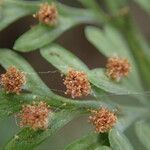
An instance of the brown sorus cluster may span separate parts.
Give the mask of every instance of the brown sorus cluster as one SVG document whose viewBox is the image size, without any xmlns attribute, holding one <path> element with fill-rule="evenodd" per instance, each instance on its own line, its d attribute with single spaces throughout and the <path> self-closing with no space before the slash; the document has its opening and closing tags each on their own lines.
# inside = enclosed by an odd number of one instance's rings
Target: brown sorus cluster
<svg viewBox="0 0 150 150">
<path fill-rule="evenodd" d="M 46 103 L 41 101 L 37 105 L 34 101 L 32 104 L 23 105 L 22 108 L 21 112 L 16 116 L 20 119 L 20 121 L 19 126 L 22 127 L 29 127 L 33 129 L 34 130 L 42 129 L 43 130 L 48 128 L 49 114 L 49 113 L 53 113 L 52 112 L 49 108 L 49 107 Z"/>
<path fill-rule="evenodd" d="M 99 133 L 104 133 L 109 131 L 115 124 L 117 120 L 117 118 L 113 112 L 111 112 L 106 108 L 101 108 L 98 110 L 91 110 L 91 114 L 92 114 L 89 118 L 89 120 L 95 127 L 96 132 Z"/>
<path fill-rule="evenodd" d="M 129 14 L 130 8 L 131 7 L 126 6 L 122 8 L 121 9 L 119 13 L 120 16 L 125 16 Z"/>
<path fill-rule="evenodd" d="M 58 21 L 58 14 L 57 9 L 54 3 L 51 4 L 51 5 L 47 3 L 43 3 L 45 4 L 41 4 L 39 11 L 35 14 L 32 16 L 36 18 L 41 22 L 48 25 L 56 25 Z"/>
<path fill-rule="evenodd" d="M 65 93 L 65 94 L 70 95 L 71 95 L 72 98 L 81 97 L 81 96 L 85 96 L 89 95 L 91 91 L 91 87 L 89 82 L 88 79 L 87 75 L 84 72 L 80 71 L 76 71 L 72 69 L 71 68 L 68 72 L 68 73 L 65 79 L 64 80 L 64 85 L 66 86 L 67 90 Z"/>
<path fill-rule="evenodd" d="M 1 75 L 0 83 L 1 85 L 7 93 L 14 93 L 19 94 L 22 89 L 22 87 L 26 82 L 26 78 L 24 73 L 19 70 L 15 67 L 11 66 L 13 67 L 9 67 L 6 72 L 6 73 Z"/>
<path fill-rule="evenodd" d="M 118 81 L 123 77 L 129 76 L 128 75 L 131 67 L 127 59 L 123 59 L 116 56 L 114 57 L 112 57 L 108 58 L 106 66 L 107 70 L 106 68 L 106 73 L 108 77 L 114 80 Z"/>
</svg>

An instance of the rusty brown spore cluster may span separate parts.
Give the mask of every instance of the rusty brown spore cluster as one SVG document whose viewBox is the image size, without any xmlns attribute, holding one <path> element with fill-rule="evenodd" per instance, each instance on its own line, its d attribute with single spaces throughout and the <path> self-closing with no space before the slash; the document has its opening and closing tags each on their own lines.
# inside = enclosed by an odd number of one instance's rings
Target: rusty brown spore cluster
<svg viewBox="0 0 150 150">
<path fill-rule="evenodd" d="M 78 71 L 71 69 L 70 69 L 67 74 L 65 79 L 64 80 L 64 85 L 66 86 L 66 90 L 67 89 L 65 94 L 71 95 L 72 98 L 81 97 L 81 96 L 85 96 L 89 95 L 91 91 L 91 87 L 89 82 L 88 79 L 87 75 L 83 72 L 82 71 Z"/>
<path fill-rule="evenodd" d="M 36 18 L 41 22 L 45 24 L 50 25 L 52 26 L 57 24 L 58 20 L 58 12 L 55 4 L 54 3 L 50 4 L 46 3 L 44 3 L 40 5 L 40 7 L 39 11 L 35 14 L 34 13 L 33 17 Z"/>
<path fill-rule="evenodd" d="M 39 129 L 43 130 L 48 128 L 49 120 L 49 116 L 51 112 L 52 115 L 52 111 L 49 107 L 45 102 L 42 101 L 37 104 L 34 102 L 31 104 L 24 105 L 23 104 L 22 109 L 18 115 L 17 113 L 17 117 L 20 119 L 19 126 L 22 127 L 29 127 L 33 129 L 33 130 L 37 130 Z"/>
<path fill-rule="evenodd" d="M 107 109 L 108 108 L 101 108 L 97 110 L 91 110 L 91 116 L 89 118 L 90 123 L 92 123 L 95 127 L 95 131 L 98 133 L 102 133 L 107 132 L 114 126 L 117 121 L 117 118 L 115 114 Z"/>
<path fill-rule="evenodd" d="M 6 73 L 1 75 L 0 82 L 1 85 L 4 90 L 8 93 L 14 93 L 19 94 L 21 92 L 22 88 L 22 87 L 26 82 L 26 78 L 25 74 L 16 68 L 17 67 L 11 66 L 13 67 L 9 67 L 6 72 Z"/>
<path fill-rule="evenodd" d="M 131 67 L 131 66 L 128 61 L 129 60 L 125 59 L 115 56 L 116 57 L 112 57 L 108 58 L 106 66 L 106 75 L 110 78 L 116 81 L 120 81 L 121 78 L 126 77 L 127 77 L 130 71 Z"/>
</svg>

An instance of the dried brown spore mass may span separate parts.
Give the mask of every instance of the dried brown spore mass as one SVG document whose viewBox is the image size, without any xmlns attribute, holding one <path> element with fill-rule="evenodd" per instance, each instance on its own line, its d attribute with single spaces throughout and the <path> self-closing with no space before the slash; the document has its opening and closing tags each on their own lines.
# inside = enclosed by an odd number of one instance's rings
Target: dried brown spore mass
<svg viewBox="0 0 150 150">
<path fill-rule="evenodd" d="M 82 71 L 78 71 L 71 69 L 70 69 L 67 74 L 65 79 L 64 80 L 64 85 L 65 85 L 67 90 L 66 90 L 65 94 L 70 95 L 71 95 L 72 98 L 81 97 L 81 96 L 85 96 L 89 95 L 91 91 L 91 87 L 89 82 L 88 79 L 87 75 L 83 72 Z"/>
<path fill-rule="evenodd" d="M 22 87 L 26 82 L 26 78 L 25 74 L 16 68 L 17 67 L 11 66 L 13 67 L 9 67 L 6 72 L 6 73 L 1 75 L 0 82 L 1 85 L 4 90 L 8 93 L 14 93 L 19 94 L 21 92 L 22 88 Z"/>
<path fill-rule="evenodd" d="M 33 17 L 36 18 L 41 22 L 48 25 L 52 25 L 52 26 L 57 24 L 58 20 L 58 12 L 55 4 L 53 2 L 52 4 L 44 3 L 45 4 L 41 4 L 40 7 L 39 11 L 35 14 L 34 13 Z"/>
<path fill-rule="evenodd" d="M 101 108 L 98 110 L 91 110 L 91 117 L 90 115 L 89 120 L 95 127 L 95 131 L 98 133 L 104 133 L 109 131 L 115 124 L 117 120 L 117 118 L 115 114 L 107 109 L 108 108 Z"/>
<path fill-rule="evenodd" d="M 20 119 L 20 121 L 19 126 L 22 127 L 29 127 L 33 129 L 33 130 L 37 130 L 39 129 L 44 130 L 48 128 L 49 120 L 49 116 L 51 112 L 52 115 L 52 111 L 46 103 L 41 101 L 37 105 L 34 101 L 32 104 L 23 105 L 22 108 L 21 112 L 16 116 Z"/>
<path fill-rule="evenodd" d="M 120 58 L 116 56 L 114 57 L 112 57 L 108 58 L 106 66 L 106 75 L 110 78 L 117 81 L 120 81 L 121 78 L 126 77 L 127 77 L 130 71 L 131 67 L 131 66 L 128 61 L 127 59 Z"/>
</svg>

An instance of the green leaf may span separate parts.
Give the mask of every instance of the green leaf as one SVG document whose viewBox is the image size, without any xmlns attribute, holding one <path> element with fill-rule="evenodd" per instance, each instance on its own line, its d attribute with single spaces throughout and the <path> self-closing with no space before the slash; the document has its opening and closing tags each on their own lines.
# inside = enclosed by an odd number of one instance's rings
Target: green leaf
<svg viewBox="0 0 150 150">
<path fill-rule="evenodd" d="M 38 4 L 37 2 L 28 2 L 17 0 L 3 0 L 0 5 L 0 31 L 2 30 L 15 21 L 18 20 L 18 19 L 33 13 L 36 11 Z"/>
<path fill-rule="evenodd" d="M 91 14 L 90 12 L 86 10 L 78 9 L 75 10 L 75 7 L 71 12 L 71 8 L 67 7 L 68 6 L 61 5 L 58 3 L 59 19 L 59 21 L 57 25 L 53 27 L 47 26 L 49 25 L 40 24 L 34 27 L 30 30 L 28 31 L 24 34 L 15 42 L 14 49 L 19 51 L 24 52 L 35 50 L 49 44 L 50 43 L 60 36 L 62 33 L 78 24 L 92 20 L 88 17 L 92 15 Z M 64 8 L 65 6 L 66 10 Z M 80 11 L 80 16 L 79 14 Z"/>
<path fill-rule="evenodd" d="M 130 58 L 130 54 L 129 54 L 127 45 L 118 31 L 116 31 L 113 27 L 109 26 L 105 26 L 104 29 L 105 30 L 98 29 L 100 28 L 93 27 L 91 26 L 86 28 L 85 33 L 87 38 L 100 52 L 107 57 L 110 57 L 116 55 L 127 58 L 131 59 Z"/>
<path fill-rule="evenodd" d="M 55 133 L 61 128 L 69 122 L 75 117 L 77 116 L 79 112 L 75 111 L 76 112 L 71 111 L 73 112 L 66 111 L 62 111 L 55 114 L 54 113 L 51 119 L 50 117 L 50 124 L 48 129 L 43 131 L 40 130 L 36 131 L 30 130 L 32 129 L 25 128 L 15 136 L 11 139 L 5 147 L 4 150 L 33 150 L 35 148 L 47 138 L 52 136 Z"/>
<path fill-rule="evenodd" d="M 109 134 L 109 137 L 110 145 L 112 149 L 113 150 L 133 150 L 133 148 L 129 142 L 129 141 L 125 136 L 124 134 L 120 133 L 115 129 L 112 129 Z"/>
<path fill-rule="evenodd" d="M 94 150 L 111 150 L 111 148 L 106 146 L 101 146 L 99 147 L 98 147 Z"/>
<path fill-rule="evenodd" d="M 138 120 L 140 120 L 138 119 L 146 116 L 144 115 L 147 115 L 149 110 L 144 106 L 145 107 L 129 106 L 119 106 L 118 109 L 119 107 L 118 111 L 119 110 L 118 112 L 121 112 L 121 117 L 119 117 L 117 123 L 115 127 L 120 131 L 123 132 L 125 131 Z"/>
<path fill-rule="evenodd" d="M 1 65 L 6 69 L 11 66 L 15 66 L 22 71 L 24 71 L 26 74 L 27 78 L 27 82 L 24 88 L 25 89 L 36 94 L 41 95 L 41 92 L 45 94 L 44 96 L 53 94 L 52 93 L 48 88 L 42 81 L 36 73 L 32 68 L 27 62 L 26 60 L 19 55 L 12 51 L 8 49 L 0 49 L 0 65 Z M 10 94 L 6 94 L 6 92 L 2 91 L 0 91 L 0 100 L 1 98 L 0 105 L 0 119 L 6 118 L 6 117 L 11 115 L 19 111 L 22 105 L 22 104 L 32 102 L 37 96 L 37 95 L 26 93 L 21 93 L 20 95 Z"/>
<path fill-rule="evenodd" d="M 140 5 L 146 12 L 147 10 L 147 13 L 150 13 L 150 1 L 148 0 L 133 0 Z"/>
<path fill-rule="evenodd" d="M 97 21 L 100 22 L 100 21 L 103 22 L 108 20 L 106 19 L 108 19 L 106 14 L 105 13 L 101 8 L 100 6 L 99 8 L 99 5 L 96 0 L 77 0 L 80 2 L 87 8 L 91 9 L 93 11 L 95 15 L 96 18 L 97 16 Z"/>
<path fill-rule="evenodd" d="M 131 21 L 127 24 L 125 29 L 124 32 L 125 35 L 131 50 L 133 56 L 134 56 L 136 63 L 138 67 L 137 66 L 140 76 L 141 74 L 141 79 L 143 82 L 144 87 L 145 85 L 145 89 L 149 89 L 150 87 L 150 77 L 149 79 L 150 69 L 149 71 L 150 61 L 149 57 L 150 55 L 149 50 L 149 46 L 144 40 L 141 35 L 140 31 L 136 28 L 136 24 Z"/>
<path fill-rule="evenodd" d="M 22 105 L 26 103 L 29 103 L 33 100 L 35 100 L 35 96 L 31 94 L 23 94 L 19 95 L 7 94 L 3 91 L 0 90 L 0 121 L 1 119 L 5 119 L 9 116 L 19 111 Z"/>
<path fill-rule="evenodd" d="M 133 90 L 129 89 L 128 89 L 121 84 L 122 83 L 117 83 L 111 80 L 106 76 L 105 71 L 104 69 L 95 69 L 91 70 L 88 74 L 90 82 L 96 86 L 97 87 L 104 90 L 104 91 L 117 94 L 133 94 Z"/>
<path fill-rule="evenodd" d="M 107 93 L 107 91 L 106 93 L 103 89 L 99 88 L 93 84 L 92 87 L 92 94 L 96 99 L 96 100 L 111 104 L 114 102 L 112 101 Z"/>
<path fill-rule="evenodd" d="M 116 55 L 122 58 L 127 58 L 132 67 L 128 77 L 122 84 L 124 87 L 129 88 L 129 92 L 130 90 L 134 91 L 134 93 L 144 92 L 138 70 L 134 59 L 126 42 L 123 38 L 120 32 L 116 30 L 116 29 L 108 25 L 104 27 L 104 30 L 101 30 L 95 27 L 90 27 L 86 28 L 85 33 L 87 38 L 101 53 L 107 57 L 111 57 Z M 141 102 L 146 104 L 146 98 L 143 96 L 138 95 L 138 97 L 135 93 L 134 97 L 135 95 Z M 96 80 L 95 78 L 95 82 L 96 84 Z M 97 82 L 99 82 L 98 79 Z M 125 93 L 127 92 L 126 90 Z"/>
<path fill-rule="evenodd" d="M 31 92 L 35 92 L 33 93 L 40 94 L 42 92 L 46 94 L 49 93 L 50 95 L 51 91 L 48 88 L 39 77 L 37 74 L 28 63 L 26 60 L 16 53 L 11 50 L 7 49 L 0 49 L 0 65 L 1 65 L 6 69 L 11 66 L 15 66 L 16 67 L 22 71 L 26 73 L 27 82 L 25 86 L 26 90 L 29 90 Z"/>
<path fill-rule="evenodd" d="M 68 146 L 67 147 L 65 150 L 86 150 L 84 149 L 89 150 L 91 150 L 95 148 L 99 145 L 98 140 L 98 136 L 96 134 L 92 134 L 87 136 L 80 138 L 82 139 L 79 139 L 73 143 Z"/>
<path fill-rule="evenodd" d="M 41 49 L 41 51 L 40 51 L 42 56 L 49 62 L 58 69 L 62 72 L 66 74 L 67 73 L 69 68 L 72 68 L 77 70 L 81 70 L 87 72 L 88 70 L 87 66 L 78 58 L 70 52 L 68 51 L 64 48 L 60 46 L 55 44 L 54 46 L 54 44 L 49 46 L 48 46 Z"/>
<path fill-rule="evenodd" d="M 33 95 L 25 93 L 22 93 L 20 94 L 21 98 L 18 95 L 4 94 L 0 95 L 0 98 L 3 100 L 1 105 L 5 105 L 6 106 L 1 106 L 0 110 L 1 109 L 5 110 L 6 113 L 8 111 L 2 108 L 3 107 L 7 106 L 7 102 L 9 104 L 9 102 L 12 98 L 15 102 L 15 99 L 18 99 L 18 105 L 20 105 L 15 107 L 20 107 L 21 104 L 19 100 L 26 100 L 26 96 L 31 98 L 27 99 L 27 101 L 39 100 L 44 100 L 50 105 L 55 106 L 53 107 L 70 108 L 82 108 L 82 110 L 87 110 L 87 108 L 96 108 L 101 106 L 102 105 L 106 105 L 106 104 L 102 102 L 90 101 L 81 101 L 68 99 L 57 95 L 51 92 L 48 87 L 44 84 L 36 73 L 31 67 L 25 60 L 24 58 L 12 51 L 7 49 L 0 49 L 0 66 L 1 64 L 4 68 L 8 68 L 8 67 L 13 65 L 15 66 L 19 69 L 27 73 L 27 82 L 25 86 L 25 89 L 30 91 L 30 92 L 34 93 Z M 13 107 L 13 103 L 10 103 L 11 105 L 11 107 Z M 24 96 L 24 98 L 23 98 L 21 97 L 23 94 Z"/>
<path fill-rule="evenodd" d="M 98 3 L 94 0 L 77 0 L 87 7 L 92 9 L 93 10 L 98 11 L 99 9 Z"/>
<path fill-rule="evenodd" d="M 128 2 L 127 4 L 128 0 L 116 0 L 114 4 L 113 1 L 109 0 L 106 0 L 106 4 L 108 9 L 112 16 L 113 15 L 117 15 L 121 9 L 122 8 L 126 7 L 128 4 Z"/>
<path fill-rule="evenodd" d="M 100 144 L 108 144 L 107 135 L 105 134 L 99 134 L 101 135 L 95 134 L 90 134 L 88 135 L 87 135 L 83 137 L 82 138 L 77 140 L 71 144 L 67 146 L 68 147 L 64 150 L 93 150 L 100 146 L 102 145 Z M 104 150 L 106 149 L 101 149 Z"/>
<path fill-rule="evenodd" d="M 95 20 L 95 16 L 94 13 L 93 13 L 87 9 L 83 9 L 75 7 L 73 7 L 66 5 L 62 3 L 58 3 L 57 1 L 57 7 L 59 11 L 59 12 L 62 16 L 69 17 L 73 17 L 77 19 L 77 20 L 86 21 L 90 21 L 90 22 Z"/>
<path fill-rule="evenodd" d="M 147 150 L 149 150 L 150 148 L 150 141 L 149 143 L 150 135 L 150 124 L 147 123 L 143 121 L 138 121 L 140 122 L 137 122 L 135 126 L 136 132 L 137 135 L 139 139 L 145 147 Z"/>
<path fill-rule="evenodd" d="M 129 61 L 132 67 L 132 69 L 129 75 L 130 83 L 134 83 L 131 85 L 134 86 L 136 88 L 138 87 L 140 91 L 141 89 L 141 84 L 138 72 L 136 68 L 135 62 L 133 57 L 132 56 L 130 52 L 130 50 L 127 45 L 127 44 L 120 33 L 114 28 L 110 26 L 105 26 L 104 30 L 101 30 L 95 27 L 90 27 L 86 28 L 86 31 L 85 31 L 87 39 L 104 55 L 107 57 L 111 57 L 116 55 L 123 58 L 127 58 Z"/>
<path fill-rule="evenodd" d="M 58 37 L 65 31 L 70 28 L 74 25 L 74 23 L 71 19 L 65 18 L 60 18 L 60 21 L 57 27 L 50 27 L 46 25 L 42 24 L 40 24 L 34 27 L 30 30 L 28 31 L 24 34 L 15 42 L 14 49 L 23 52 L 27 52 L 33 50 L 35 50 L 44 46 L 50 43 L 56 39 Z"/>
</svg>

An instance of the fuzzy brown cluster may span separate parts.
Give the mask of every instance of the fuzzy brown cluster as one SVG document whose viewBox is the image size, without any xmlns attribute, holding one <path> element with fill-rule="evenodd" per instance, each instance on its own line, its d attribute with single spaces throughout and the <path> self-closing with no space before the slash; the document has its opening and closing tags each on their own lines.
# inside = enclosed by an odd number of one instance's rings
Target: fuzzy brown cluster
<svg viewBox="0 0 150 150">
<path fill-rule="evenodd" d="M 107 76 L 114 80 L 119 81 L 121 81 L 119 80 L 123 77 L 129 76 L 128 75 L 130 71 L 131 67 L 127 59 L 123 59 L 116 56 L 117 57 L 112 57 L 108 58 L 108 60 L 106 66 L 107 70 L 106 71 Z"/>
<path fill-rule="evenodd" d="M 89 117 L 89 121 L 95 126 L 95 129 L 97 133 L 101 133 L 108 132 L 115 124 L 117 120 L 117 118 L 113 112 L 111 112 L 106 108 L 102 108 L 98 110 L 93 110 L 90 112 L 93 114 Z"/>
<path fill-rule="evenodd" d="M 57 9 L 55 4 L 53 2 L 51 5 L 47 3 L 43 3 L 45 4 L 41 4 L 39 11 L 35 14 L 32 16 L 36 18 L 41 22 L 48 25 L 56 25 L 58 21 L 58 14 Z"/>
<path fill-rule="evenodd" d="M 47 128 L 48 126 L 49 118 L 49 114 L 53 112 L 51 111 L 46 103 L 41 101 L 37 105 L 34 101 L 31 105 L 25 105 L 23 106 L 21 111 L 17 116 L 20 120 L 19 126 L 22 127 L 29 127 L 33 129 L 34 130 L 42 129 L 43 130 Z"/>
<path fill-rule="evenodd" d="M 64 81 L 64 85 L 66 86 L 67 90 L 65 94 L 71 95 L 72 98 L 81 97 L 81 96 L 85 96 L 89 95 L 91 91 L 91 87 L 89 82 L 88 79 L 87 75 L 84 72 L 80 71 L 76 71 L 72 69 L 71 68 L 68 72 L 68 73 Z"/>
<path fill-rule="evenodd" d="M 122 8 L 121 9 L 119 13 L 120 16 L 124 16 L 128 15 L 130 11 L 130 7 L 126 6 Z"/>
<path fill-rule="evenodd" d="M 14 93 L 19 94 L 22 89 L 22 87 L 26 82 L 26 77 L 24 73 L 19 70 L 15 67 L 11 66 L 13 67 L 9 67 L 6 72 L 6 73 L 1 75 L 0 83 L 1 85 L 7 93 Z"/>
</svg>

